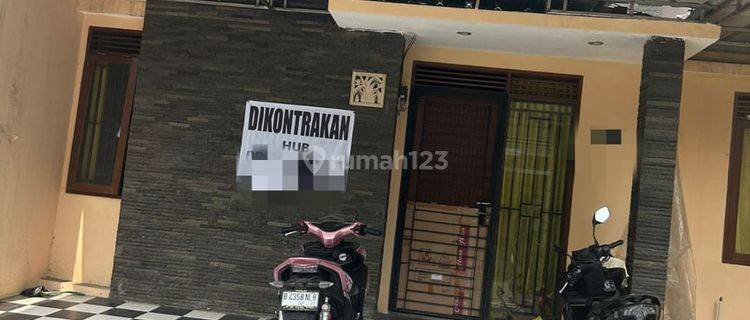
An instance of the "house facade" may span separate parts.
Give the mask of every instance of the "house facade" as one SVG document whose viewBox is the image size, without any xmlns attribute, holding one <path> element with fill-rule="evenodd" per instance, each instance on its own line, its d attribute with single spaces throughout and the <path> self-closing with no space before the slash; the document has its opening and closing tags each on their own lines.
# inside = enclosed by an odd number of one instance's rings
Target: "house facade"
<svg viewBox="0 0 750 320">
<path fill-rule="evenodd" d="M 560 304 L 554 293 L 566 260 L 555 247 L 573 250 L 592 244 L 591 213 L 606 204 L 614 215 L 596 230 L 599 242 L 627 241 L 615 254 L 628 262 L 633 290 L 662 297 L 672 319 L 742 319 L 750 304 L 750 207 L 747 201 L 749 150 L 744 140 L 750 130 L 750 75 L 743 4 L 667 5 L 655 12 L 637 3 L 590 7 L 586 2 L 468 2 L 404 3 L 358 0 L 298 1 L 101 0 L 31 1 L 0 1 L 0 139 L 0 257 L 0 298 L 41 282 L 49 287 L 160 304 L 269 316 L 275 309 L 276 289 L 268 285 L 275 265 L 298 250 L 300 239 L 282 237 L 277 230 L 300 219 L 315 220 L 334 213 L 383 228 L 383 236 L 358 239 L 367 248 L 370 273 L 366 318 L 503 319 L 510 314 L 554 316 Z M 346 191 L 248 191 L 239 184 L 237 170 L 245 108 L 248 100 L 348 110 L 355 112 L 351 158 L 393 157 L 393 166 L 353 166 L 346 171 Z M 447 168 L 438 167 L 439 152 L 446 152 Z M 357 80 L 377 84 L 369 90 L 356 87 Z"/>
</svg>

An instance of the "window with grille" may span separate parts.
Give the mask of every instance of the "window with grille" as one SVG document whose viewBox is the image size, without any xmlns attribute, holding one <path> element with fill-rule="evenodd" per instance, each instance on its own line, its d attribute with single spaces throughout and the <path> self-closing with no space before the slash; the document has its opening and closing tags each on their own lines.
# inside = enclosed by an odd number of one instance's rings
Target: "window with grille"
<svg viewBox="0 0 750 320">
<path fill-rule="evenodd" d="M 728 263 L 750 265 L 750 94 L 737 94 L 735 98 L 734 114 L 730 152 L 728 196 L 724 235 L 723 262 Z"/>
<path fill-rule="evenodd" d="M 140 50 L 141 35 L 139 31 L 135 31 L 103 28 L 90 28 L 87 50 L 81 81 L 81 85 L 75 130 L 71 153 L 67 187 L 67 192 L 113 197 L 119 197 L 125 158 L 125 151 L 128 134 L 135 84 L 136 61 Z"/>
</svg>

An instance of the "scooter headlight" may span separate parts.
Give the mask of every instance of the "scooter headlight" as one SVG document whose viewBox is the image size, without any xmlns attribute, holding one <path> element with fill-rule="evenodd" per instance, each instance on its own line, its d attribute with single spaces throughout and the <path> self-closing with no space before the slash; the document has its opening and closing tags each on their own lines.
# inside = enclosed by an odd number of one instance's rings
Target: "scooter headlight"
<svg viewBox="0 0 750 320">
<path fill-rule="evenodd" d="M 334 284 L 333 282 L 325 281 L 320 281 L 318 285 L 320 289 L 327 289 L 333 286 Z"/>
<path fill-rule="evenodd" d="M 275 281 L 268 283 L 273 287 L 280 289 L 284 287 L 284 282 L 282 281 Z"/>
</svg>

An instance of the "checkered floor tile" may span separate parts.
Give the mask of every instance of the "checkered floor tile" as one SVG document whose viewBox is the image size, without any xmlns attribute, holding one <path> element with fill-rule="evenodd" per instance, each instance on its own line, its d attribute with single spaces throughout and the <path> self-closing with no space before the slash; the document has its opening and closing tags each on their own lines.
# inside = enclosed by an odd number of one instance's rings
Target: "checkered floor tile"
<svg viewBox="0 0 750 320">
<path fill-rule="evenodd" d="M 175 308 L 146 303 L 123 301 L 105 298 L 67 294 L 64 294 L 49 298 L 29 298 L 21 296 L 0 300 L 0 320 L 58 320 L 62 319 L 79 320 L 205 320 L 257 320 L 253 318 L 216 312 Z"/>
</svg>

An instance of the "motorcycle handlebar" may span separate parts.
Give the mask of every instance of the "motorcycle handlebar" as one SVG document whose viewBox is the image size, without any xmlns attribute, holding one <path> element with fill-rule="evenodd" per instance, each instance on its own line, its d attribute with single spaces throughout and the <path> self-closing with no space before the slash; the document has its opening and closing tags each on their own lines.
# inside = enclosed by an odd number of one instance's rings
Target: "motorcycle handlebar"
<svg viewBox="0 0 750 320">
<path fill-rule="evenodd" d="M 623 240 L 617 240 L 617 241 L 604 245 L 600 245 L 599 247 L 595 248 L 595 254 L 598 258 L 599 259 L 603 258 L 607 259 L 612 256 L 611 251 L 613 249 L 617 247 L 622 245 L 624 242 Z"/>
<path fill-rule="evenodd" d="M 383 231 L 369 227 L 363 224 L 360 229 L 354 231 L 360 235 L 368 235 L 381 236 Z M 284 227 L 281 229 L 281 233 L 285 235 L 296 232 L 300 232 L 304 233 L 302 225 L 292 225 L 294 226 Z"/>
<path fill-rule="evenodd" d="M 608 245 L 609 248 L 611 249 L 619 246 L 625 243 L 624 242 L 623 240 L 619 240 L 617 241 L 616 241 Z"/>
<path fill-rule="evenodd" d="M 382 231 L 370 227 L 366 227 L 365 229 L 365 233 L 371 235 L 377 236 L 381 236 L 382 235 Z"/>
<path fill-rule="evenodd" d="M 286 227 L 285 227 L 281 229 L 281 233 L 283 234 L 287 234 L 293 232 L 299 231 L 300 229 L 301 228 L 297 225 L 294 226 Z"/>
</svg>

